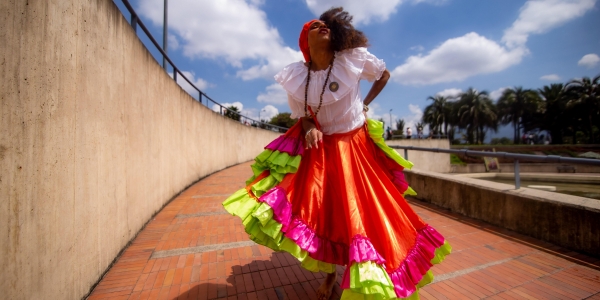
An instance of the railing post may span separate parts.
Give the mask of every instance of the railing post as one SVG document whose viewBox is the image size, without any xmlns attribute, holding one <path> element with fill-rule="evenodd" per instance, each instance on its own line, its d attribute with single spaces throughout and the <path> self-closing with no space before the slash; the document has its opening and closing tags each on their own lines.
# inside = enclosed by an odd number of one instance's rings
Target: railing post
<svg viewBox="0 0 600 300">
<path fill-rule="evenodd" d="M 131 25 L 133 28 L 134 32 L 138 33 L 137 32 L 137 15 L 132 13 L 131 16 Z"/>
<path fill-rule="evenodd" d="M 202 99 L 202 94 L 203 93 L 199 92 L 199 101 L 202 105 L 203 104 Z M 207 106 L 208 108 L 208 104 L 207 102 Z"/>
<path fill-rule="evenodd" d="M 408 160 L 408 150 L 406 149 L 404 149 L 404 159 L 407 160 Z"/>
<path fill-rule="evenodd" d="M 173 78 L 176 83 L 177 83 L 177 68 L 176 70 L 175 66 L 173 66 Z M 166 71 L 166 68 L 165 69 Z"/>
<path fill-rule="evenodd" d="M 514 161 L 514 169 L 515 185 L 515 189 L 520 189 L 520 174 L 519 165 L 519 161 L 520 160 L 516 159 Z"/>
</svg>

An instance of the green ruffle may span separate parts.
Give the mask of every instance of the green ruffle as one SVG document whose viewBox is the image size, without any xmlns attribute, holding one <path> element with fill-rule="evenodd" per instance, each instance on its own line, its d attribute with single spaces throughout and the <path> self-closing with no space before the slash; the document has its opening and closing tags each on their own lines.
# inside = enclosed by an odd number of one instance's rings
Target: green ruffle
<svg viewBox="0 0 600 300">
<path fill-rule="evenodd" d="M 370 261 L 359 263 L 353 263 L 350 267 L 349 275 L 350 277 L 350 288 L 345 290 L 344 291 L 341 299 L 394 299 L 396 295 L 394 289 L 394 287 L 388 274 L 382 266 Z"/>
<path fill-rule="evenodd" d="M 446 241 L 444 241 L 444 244 L 435 250 L 435 255 L 433 259 L 431 261 L 432 264 L 438 264 L 442 262 L 445 258 L 445 257 L 451 253 L 452 249 L 451 245 Z"/>
<path fill-rule="evenodd" d="M 247 186 L 259 175 L 266 170 L 270 170 L 270 175 L 274 177 L 278 182 L 282 181 L 285 174 L 297 172 L 301 159 L 301 155 L 291 156 L 287 153 L 283 152 L 269 150 L 265 150 L 255 158 L 255 163 L 251 165 L 254 175 L 246 183 Z"/>
<path fill-rule="evenodd" d="M 368 262 L 355 263 L 350 266 L 350 288 L 343 291 L 341 300 L 375 300 L 398 299 L 395 293 L 393 284 L 386 271 L 379 265 L 373 262 L 367 261 Z M 436 249 L 434 256 L 431 261 L 432 264 L 440 264 L 451 251 L 451 247 L 446 240 L 443 245 Z M 403 299 L 415 300 L 419 299 L 419 289 L 432 282 L 434 278 L 433 274 L 429 269 L 420 281 L 416 286 L 417 290 L 407 298 L 400 298 Z"/>
<path fill-rule="evenodd" d="M 367 119 L 367 125 L 368 131 L 371 138 L 380 149 L 389 157 L 398 163 L 398 164 L 407 169 L 411 169 L 413 167 L 413 163 L 405 159 L 393 149 L 388 146 L 385 142 L 383 138 L 384 129 L 383 128 L 383 123 L 372 119 Z"/>
<path fill-rule="evenodd" d="M 409 186 L 407 190 L 403 193 L 403 196 L 411 195 L 415 196 L 418 194 Z"/>
<path fill-rule="evenodd" d="M 394 149 L 389 147 L 385 142 L 383 138 L 383 123 L 379 121 L 368 119 L 367 124 L 368 131 L 371 138 L 380 149 L 390 158 L 406 169 L 410 169 L 413 167 L 413 163 L 405 159 Z M 407 190 L 403 194 L 403 196 L 411 195 L 415 196 L 418 194 L 409 186 Z"/>
<path fill-rule="evenodd" d="M 280 245 L 280 249 L 289 253 L 300 261 L 303 268 L 313 272 L 318 272 L 333 273 L 335 270 L 335 266 L 336 265 L 316 260 L 309 256 L 307 251 L 302 249 L 292 240 L 284 236 L 282 243 Z"/>
<path fill-rule="evenodd" d="M 240 217 L 247 233 L 249 234 L 250 239 L 258 244 L 266 246 L 276 251 L 286 251 L 300 261 L 302 266 L 309 271 L 318 272 L 322 271 L 327 273 L 331 273 L 335 271 L 335 265 L 316 260 L 310 257 L 307 251 L 303 250 L 293 241 L 283 236 L 281 229 L 283 225 L 273 219 L 273 210 L 268 204 L 261 202 L 257 202 L 254 198 L 250 197 L 245 189 L 240 189 L 222 203 L 224 207 L 230 214 Z"/>
</svg>

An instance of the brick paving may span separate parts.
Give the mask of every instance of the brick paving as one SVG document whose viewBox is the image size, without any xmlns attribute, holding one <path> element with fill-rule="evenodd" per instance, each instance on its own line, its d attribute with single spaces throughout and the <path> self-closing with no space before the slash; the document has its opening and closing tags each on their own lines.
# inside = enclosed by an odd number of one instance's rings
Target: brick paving
<svg viewBox="0 0 600 300">
<path fill-rule="evenodd" d="M 240 299 L 299 300 L 316 299 L 316 290 L 325 274 L 309 272 L 301 268 L 295 258 L 285 253 L 279 253 L 250 242 L 239 219 L 226 213 L 221 205 L 222 201 L 244 185 L 245 180 L 251 175 L 250 163 L 244 163 L 216 173 L 200 181 L 180 194 L 149 222 L 93 290 L 88 299 Z M 419 201 L 409 199 L 410 204 L 420 216 L 444 235 L 453 247 L 453 253 L 441 264 L 434 267 L 435 282 L 420 290 L 421 299 L 600 299 L 600 259 L 593 258 L 443 210 Z M 339 286 L 344 267 L 338 267 L 338 280 L 331 299 L 339 299 L 341 294 Z"/>
</svg>

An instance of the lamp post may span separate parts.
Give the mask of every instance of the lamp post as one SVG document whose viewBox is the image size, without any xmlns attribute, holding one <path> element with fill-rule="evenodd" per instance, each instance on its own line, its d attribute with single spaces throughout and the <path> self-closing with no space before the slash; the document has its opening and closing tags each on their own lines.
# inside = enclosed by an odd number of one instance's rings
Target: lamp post
<svg viewBox="0 0 600 300">
<path fill-rule="evenodd" d="M 259 122 L 263 122 L 262 121 L 260 116 L 261 112 L 265 111 L 266 113 L 266 111 L 264 108 L 260 110 L 259 113 Z"/>
<path fill-rule="evenodd" d="M 392 113 L 391 115 L 392 109 L 389 110 L 390 117 L 390 121 L 389 125 L 390 124 L 389 126 L 391 129 L 392 125 Z"/>
</svg>

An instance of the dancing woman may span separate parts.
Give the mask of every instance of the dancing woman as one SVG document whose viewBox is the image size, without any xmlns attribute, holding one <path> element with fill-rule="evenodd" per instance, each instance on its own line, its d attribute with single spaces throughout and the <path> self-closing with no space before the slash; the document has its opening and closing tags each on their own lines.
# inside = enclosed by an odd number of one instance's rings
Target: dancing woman
<svg viewBox="0 0 600 300">
<path fill-rule="evenodd" d="M 365 119 L 368 106 L 385 86 L 390 76 L 384 62 L 367 51 L 367 38 L 351 24 L 352 17 L 341 8 L 332 8 L 321 15 L 320 19 L 307 22 L 302 29 L 298 43 L 306 61 L 290 64 L 274 77 L 287 92 L 292 116 L 301 120 L 286 133 L 267 145 L 252 166 L 254 176 L 247 181 L 247 186 L 229 197 L 223 204 L 230 213 L 240 217 L 250 238 L 254 241 L 278 251 L 286 251 L 298 259 L 304 268 L 316 272 L 322 271 L 328 274 L 317 293 L 320 300 L 329 298 L 336 278 L 335 264 L 347 266 L 340 285 L 343 290 L 342 299 L 390 299 L 405 298 L 418 299 L 418 288 L 432 281 L 431 266 L 442 261 L 452 249 L 440 234 L 421 219 L 406 202 L 405 195 L 414 193 L 405 180 L 402 170 L 413 166 L 384 143 L 382 123 Z M 366 97 L 362 100 L 358 82 L 362 79 L 374 82 Z"/>
</svg>

